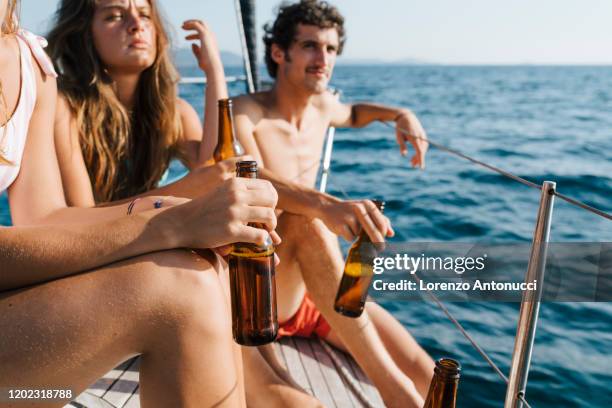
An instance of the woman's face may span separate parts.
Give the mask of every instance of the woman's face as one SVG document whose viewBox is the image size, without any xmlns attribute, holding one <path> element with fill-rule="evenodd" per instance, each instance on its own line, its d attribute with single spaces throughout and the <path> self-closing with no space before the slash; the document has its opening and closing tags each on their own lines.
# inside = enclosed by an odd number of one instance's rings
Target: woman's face
<svg viewBox="0 0 612 408">
<path fill-rule="evenodd" d="M 139 73 L 152 65 L 156 56 L 156 29 L 152 17 L 152 10 L 149 0 L 97 0 L 92 26 L 94 45 L 99 55 L 110 74 L 120 74 Z"/>
</svg>

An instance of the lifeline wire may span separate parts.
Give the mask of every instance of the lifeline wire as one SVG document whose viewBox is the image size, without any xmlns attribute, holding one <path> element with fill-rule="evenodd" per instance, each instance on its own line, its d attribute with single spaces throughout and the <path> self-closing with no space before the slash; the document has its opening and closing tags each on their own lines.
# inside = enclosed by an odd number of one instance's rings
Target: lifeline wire
<svg viewBox="0 0 612 408">
<path fill-rule="evenodd" d="M 414 136 L 409 136 L 410 138 L 423 140 L 437 148 L 467 160 L 534 189 L 541 190 L 541 186 L 523 178 L 497 167 L 471 157 L 455 149 L 443 145 L 426 138 Z M 507 385 L 508 379 L 482 348 L 477 343 L 445 306 L 428 288 L 428 293 L 435 302 L 445 314 L 477 351 L 500 377 Z M 561 193 L 551 190 L 550 193 L 571 204 L 612 221 L 612 215 Z M 294 180 L 298 178 L 319 164 L 318 160 L 293 179 Z M 527 408 L 531 407 L 521 392 L 518 397 L 526 406 Z M 349 198 L 348 194 L 339 186 L 335 186 L 347 200 Z M 401 128 L 396 128 L 405 133 L 409 134 L 408 130 Z M 387 122 L 381 122 L 390 127 L 395 128 L 393 125 Z M 415 275 L 411 275 L 418 281 L 421 280 Z"/>
<path fill-rule="evenodd" d="M 541 190 L 541 186 L 497 167 L 471 157 L 459 151 L 440 144 L 429 139 L 424 138 L 411 135 L 406 129 L 400 128 L 398 127 L 397 129 L 409 135 L 408 137 L 425 141 L 437 148 L 472 162 L 520 183 L 536 189 Z M 555 191 L 551 193 L 569 203 L 607 219 L 612 221 L 612 215 L 594 207 L 588 205 L 582 202 Z M 395 129 L 395 126 L 387 122 L 381 122 L 385 125 Z"/>
<path fill-rule="evenodd" d="M 487 354 L 476 342 L 471 336 L 463 327 L 459 321 L 455 318 L 441 301 L 437 297 L 431 290 L 426 287 L 427 292 L 435 302 L 440 308 L 472 345 L 476 350 L 480 354 L 499 376 L 503 379 L 506 384 L 509 382 L 508 378 L 503 373 Z M 421 280 L 415 273 L 411 276 L 419 283 Z"/>
</svg>

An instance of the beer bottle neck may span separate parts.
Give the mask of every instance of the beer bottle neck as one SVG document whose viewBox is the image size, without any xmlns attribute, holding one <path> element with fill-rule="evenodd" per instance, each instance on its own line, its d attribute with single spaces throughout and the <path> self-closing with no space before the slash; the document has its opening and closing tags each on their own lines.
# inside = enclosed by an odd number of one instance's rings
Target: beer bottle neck
<svg viewBox="0 0 612 408">
<path fill-rule="evenodd" d="M 361 231 L 358 238 L 357 244 L 359 245 L 363 243 L 367 244 L 371 244 L 372 242 L 369 236 L 364 228 L 362 227 Z M 381 213 L 384 213 L 384 209 L 385 205 L 384 201 L 380 200 L 372 200 L 373 202 Z"/>
<path fill-rule="evenodd" d="M 233 130 L 232 125 L 232 121 L 231 106 L 227 105 L 219 105 L 218 136 L 218 144 L 231 144 L 234 138 Z"/>
<path fill-rule="evenodd" d="M 456 405 L 456 399 L 458 386 L 460 375 L 460 366 L 457 361 L 450 359 L 441 359 L 436 362 L 434 370 L 434 374 L 425 403 L 424 408 L 454 408 Z"/>
<path fill-rule="evenodd" d="M 359 245 L 363 244 L 367 244 L 371 243 L 371 240 L 369 236 L 363 227 L 362 228 L 358 238 L 357 243 Z"/>
<path fill-rule="evenodd" d="M 251 178 L 255 179 L 259 177 L 258 176 L 257 170 L 253 171 L 238 171 L 237 173 L 237 177 L 247 178 Z"/>
</svg>

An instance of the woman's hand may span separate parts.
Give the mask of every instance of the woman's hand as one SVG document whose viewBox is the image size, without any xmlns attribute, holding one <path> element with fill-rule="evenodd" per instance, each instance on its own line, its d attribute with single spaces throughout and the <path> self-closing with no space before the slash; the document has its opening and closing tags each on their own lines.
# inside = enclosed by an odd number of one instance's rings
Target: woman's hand
<svg viewBox="0 0 612 408">
<path fill-rule="evenodd" d="M 228 179 L 235 177 L 236 171 L 236 162 L 243 161 L 253 160 L 251 156 L 246 155 L 225 160 L 209 165 L 196 167 L 190 171 L 190 173 L 185 176 L 183 183 L 187 183 L 190 190 L 199 191 L 201 194 L 193 194 L 196 195 L 203 194 L 219 187 L 222 183 Z"/>
<path fill-rule="evenodd" d="M 277 192 L 268 181 L 259 179 L 233 178 L 224 182 L 216 189 L 210 193 L 165 211 L 164 216 L 171 216 L 167 220 L 172 231 L 177 234 L 180 247 L 201 248 L 218 248 L 237 242 L 248 242 L 262 245 L 271 238 L 275 244 L 280 243 L 280 239 L 274 231 L 277 221 L 274 211 L 278 199 Z M 265 230 L 247 226 L 251 222 L 257 222 L 264 226 Z"/>
<path fill-rule="evenodd" d="M 199 67 L 208 75 L 214 70 L 217 69 L 223 70 L 221 59 L 215 36 L 206 23 L 200 20 L 192 20 L 186 20 L 181 27 L 185 30 L 196 31 L 187 35 L 184 39 L 191 40 L 199 40 L 199 44 L 195 43 L 192 44 L 192 50 L 198 62 Z"/>
</svg>

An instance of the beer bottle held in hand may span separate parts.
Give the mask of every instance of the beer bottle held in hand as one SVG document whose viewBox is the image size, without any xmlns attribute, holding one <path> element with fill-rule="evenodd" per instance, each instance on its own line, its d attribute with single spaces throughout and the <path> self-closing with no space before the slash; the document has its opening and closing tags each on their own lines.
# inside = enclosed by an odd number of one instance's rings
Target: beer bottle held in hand
<svg viewBox="0 0 612 408">
<path fill-rule="evenodd" d="M 456 408 L 456 399 L 461 367 L 458 361 L 447 358 L 442 358 L 437 361 L 434 369 L 434 373 L 425 403 L 423 408 Z"/>
<path fill-rule="evenodd" d="M 377 246 L 383 243 L 373 243 L 363 228 L 359 237 L 352 245 L 349 250 L 345 264 L 344 271 L 335 301 L 334 307 L 335 311 L 345 316 L 356 318 L 360 316 L 363 312 L 370 284 L 373 274 L 373 265 L 374 259 L 377 255 Z M 379 200 L 372 200 L 377 207 L 382 212 L 384 209 L 384 202 Z"/>
<path fill-rule="evenodd" d="M 234 157 L 244 155 L 244 150 L 235 137 L 235 134 L 233 122 L 232 103 L 231 99 L 220 99 L 218 102 L 218 142 L 213 154 L 214 162 L 219 162 Z"/>
<path fill-rule="evenodd" d="M 238 344 L 249 346 L 255 346 L 264 344 L 274 341 L 278 332 L 274 254 L 275 248 L 270 238 L 263 246 L 249 243 L 235 243 L 229 257 L 229 266 L 233 337 Z M 257 178 L 257 161 L 241 161 L 236 164 L 237 176 L 242 177 Z M 251 227 L 264 228 L 259 223 L 248 223 Z"/>
</svg>

